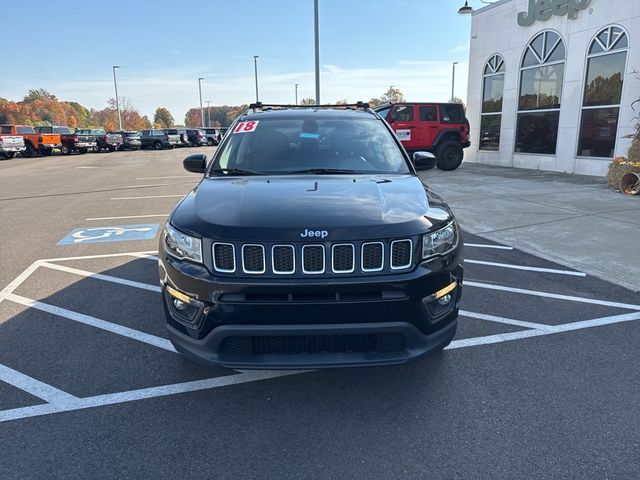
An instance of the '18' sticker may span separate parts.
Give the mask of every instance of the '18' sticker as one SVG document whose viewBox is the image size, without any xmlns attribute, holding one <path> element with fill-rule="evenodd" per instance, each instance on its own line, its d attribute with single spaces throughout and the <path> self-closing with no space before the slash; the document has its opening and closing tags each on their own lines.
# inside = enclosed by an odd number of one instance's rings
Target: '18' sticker
<svg viewBox="0 0 640 480">
<path fill-rule="evenodd" d="M 241 122 L 237 124 L 237 125 L 233 132 L 234 134 L 243 133 L 251 133 L 255 131 L 258 125 L 259 121 L 255 121 Z"/>
</svg>

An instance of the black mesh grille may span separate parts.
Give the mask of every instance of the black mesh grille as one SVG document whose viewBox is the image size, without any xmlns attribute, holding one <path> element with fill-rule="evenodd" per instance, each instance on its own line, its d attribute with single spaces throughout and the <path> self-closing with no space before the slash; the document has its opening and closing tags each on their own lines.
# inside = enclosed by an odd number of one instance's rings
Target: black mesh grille
<svg viewBox="0 0 640 480">
<path fill-rule="evenodd" d="M 262 246 L 256 245 L 245 245 L 243 248 L 243 268 L 245 272 L 249 272 L 260 273 L 265 271 L 265 267 L 264 250 Z"/>
<path fill-rule="evenodd" d="M 337 245 L 333 247 L 332 263 L 333 261 L 333 270 L 336 272 L 350 272 L 354 270 L 354 250 L 352 245 Z"/>
<path fill-rule="evenodd" d="M 213 248 L 214 257 L 215 265 L 216 270 L 229 271 L 234 271 L 235 269 L 234 247 L 230 244 L 215 244 Z"/>
<path fill-rule="evenodd" d="M 405 268 L 409 266 L 411 259 L 411 242 L 408 240 L 403 240 L 392 243 L 391 252 L 391 268 Z"/>
<path fill-rule="evenodd" d="M 405 346 L 404 336 L 397 333 L 385 333 L 381 334 L 324 335 L 236 336 L 226 337 L 221 346 L 221 354 L 231 356 L 288 355 L 310 354 L 355 353 L 386 353 L 404 350 Z"/>
<path fill-rule="evenodd" d="M 370 243 L 368 244 L 364 244 L 362 250 L 362 266 L 363 270 L 381 270 L 383 266 L 383 245 L 380 243 Z"/>
<path fill-rule="evenodd" d="M 295 269 L 294 262 L 294 248 L 287 246 L 275 246 L 273 249 L 273 268 L 274 272 L 279 273 L 293 273 Z"/>
<path fill-rule="evenodd" d="M 303 268 L 306 273 L 322 273 L 324 270 L 324 247 L 317 245 L 303 247 Z"/>
</svg>

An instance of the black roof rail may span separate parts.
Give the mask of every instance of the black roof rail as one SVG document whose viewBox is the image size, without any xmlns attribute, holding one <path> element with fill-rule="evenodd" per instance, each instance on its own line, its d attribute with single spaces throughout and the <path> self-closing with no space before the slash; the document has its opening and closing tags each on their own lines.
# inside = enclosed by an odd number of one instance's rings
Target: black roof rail
<svg viewBox="0 0 640 480">
<path fill-rule="evenodd" d="M 370 108 L 368 103 L 359 101 L 354 104 L 333 104 L 311 105 L 299 105 L 277 104 L 264 104 L 260 102 L 253 103 L 249 105 L 249 109 L 254 111 L 259 110 L 288 109 L 300 108 L 298 109 L 313 108 L 317 109 L 324 108 L 333 108 L 354 109 L 367 110 Z"/>
</svg>

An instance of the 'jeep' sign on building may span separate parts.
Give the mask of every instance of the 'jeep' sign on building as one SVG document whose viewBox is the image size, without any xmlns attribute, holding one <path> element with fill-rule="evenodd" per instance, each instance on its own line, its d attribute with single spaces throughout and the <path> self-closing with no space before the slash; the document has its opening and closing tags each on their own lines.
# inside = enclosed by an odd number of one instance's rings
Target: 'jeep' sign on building
<svg viewBox="0 0 640 480">
<path fill-rule="evenodd" d="M 537 21 L 544 21 L 548 20 L 553 16 L 561 16 L 568 15 L 568 19 L 576 19 L 579 11 L 585 9 L 590 5 L 592 0 L 529 0 L 529 11 L 519 13 L 518 18 L 518 24 L 523 27 L 527 27 L 532 25 Z"/>
</svg>

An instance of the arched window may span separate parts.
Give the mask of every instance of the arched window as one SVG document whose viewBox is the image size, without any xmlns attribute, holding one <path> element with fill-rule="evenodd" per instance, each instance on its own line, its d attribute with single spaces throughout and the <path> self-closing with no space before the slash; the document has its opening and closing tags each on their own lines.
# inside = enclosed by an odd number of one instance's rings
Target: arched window
<svg viewBox="0 0 640 480">
<path fill-rule="evenodd" d="M 552 31 L 545 31 L 536 36 L 527 47 L 522 61 L 515 151 L 523 153 L 549 154 L 554 155 L 556 151 L 564 72 L 566 53 L 564 43 L 560 36 Z"/>
<path fill-rule="evenodd" d="M 499 55 L 495 55 L 490 58 L 485 67 L 483 75 L 483 99 L 481 116 L 480 145 L 480 150 L 493 151 L 499 151 L 503 99 L 505 72 L 504 59 Z"/>
<path fill-rule="evenodd" d="M 588 54 L 588 59 L 578 151 L 578 156 L 613 158 L 616 143 L 618 128 L 618 123 L 629 42 L 627 34 L 622 28 L 615 26 L 609 26 L 597 34 L 590 46 Z"/>
</svg>

